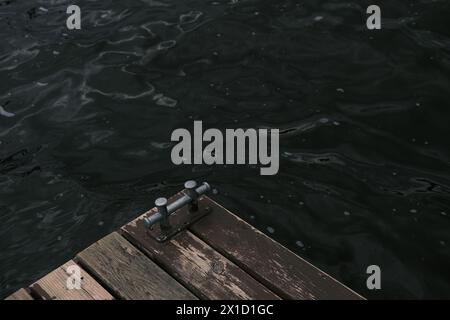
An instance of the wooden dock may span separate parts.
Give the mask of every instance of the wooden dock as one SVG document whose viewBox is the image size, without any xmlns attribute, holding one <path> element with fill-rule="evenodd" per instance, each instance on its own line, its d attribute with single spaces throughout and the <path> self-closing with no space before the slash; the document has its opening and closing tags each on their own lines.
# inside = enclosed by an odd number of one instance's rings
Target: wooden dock
<svg viewBox="0 0 450 320">
<path fill-rule="evenodd" d="M 61 266 L 26 288 L 22 288 L 6 299 L 13 300 L 29 300 L 33 299 L 54 300 L 65 300 L 160 299 L 222 299 L 241 300 L 258 299 L 262 300 L 295 299 L 363 299 L 362 297 L 325 273 L 276 242 L 206 196 L 202 196 L 198 201 L 198 210 L 204 210 L 207 214 L 163 243 L 158 241 L 148 232 L 143 219 L 157 212 L 155 208 L 151 210 L 95 243 Z M 69 288 L 66 281 L 70 275 L 69 269 L 78 266 L 81 271 L 81 288 Z M 175 212 L 170 218 L 175 220 L 189 213 L 186 207 Z M 169 203 L 181 197 L 180 193 L 169 199 Z"/>
</svg>

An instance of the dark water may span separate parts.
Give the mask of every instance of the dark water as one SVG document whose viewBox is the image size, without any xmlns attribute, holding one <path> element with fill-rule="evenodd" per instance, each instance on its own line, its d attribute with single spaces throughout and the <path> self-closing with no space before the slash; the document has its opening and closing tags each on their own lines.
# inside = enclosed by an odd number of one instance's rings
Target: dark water
<svg viewBox="0 0 450 320">
<path fill-rule="evenodd" d="M 67 1 L 0 0 L 0 297 L 31 282 L 73 256 L 78 251 L 150 207 L 157 196 L 173 194 L 188 177 L 209 181 L 221 191 L 216 198 L 260 229 L 274 232 L 271 236 L 369 298 L 450 298 L 450 125 L 450 3 L 446 1 L 377 1 L 382 8 L 383 30 L 373 32 L 365 28 L 366 9 L 373 1 L 289 1 L 285 0 L 213 1 L 188 0 L 78 1 L 83 14 L 82 31 L 68 31 L 65 26 Z M 170 133 L 177 127 L 191 128 L 193 120 L 203 120 L 204 126 L 220 128 L 259 127 L 281 128 L 281 171 L 274 177 L 260 177 L 258 168 L 246 166 L 208 167 L 175 167 L 170 161 Z M 382 267 L 382 290 L 370 293 L 366 288 L 366 267 L 374 263 Z"/>
</svg>

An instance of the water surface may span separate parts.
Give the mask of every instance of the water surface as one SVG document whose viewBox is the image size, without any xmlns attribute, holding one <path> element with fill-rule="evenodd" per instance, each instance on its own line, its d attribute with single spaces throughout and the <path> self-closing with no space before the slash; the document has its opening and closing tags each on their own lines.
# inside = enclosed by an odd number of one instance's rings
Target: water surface
<svg viewBox="0 0 450 320">
<path fill-rule="evenodd" d="M 209 180 L 220 192 L 216 198 L 248 221 L 368 298 L 450 298 L 450 151 L 448 139 L 450 135 L 450 5 L 447 0 L 377 1 L 382 8 L 383 30 L 370 32 L 365 26 L 365 11 L 371 1 L 280 0 L 216 1 L 185 0 L 77 1 L 82 10 L 82 31 L 68 31 L 65 26 L 67 0 L 0 0 L 0 285 L 0 297 L 35 280 L 72 257 L 77 252 L 149 208 L 156 196 L 169 196 L 179 190 L 185 179 Z M 176 127 L 191 128 L 194 120 L 202 120 L 207 128 L 281 128 L 281 162 L 278 176 L 261 177 L 257 166 L 192 167 L 171 165 L 170 156 L 170 134 Z M 382 270 L 382 291 L 371 292 L 366 289 L 366 267 L 376 263 Z"/>
</svg>

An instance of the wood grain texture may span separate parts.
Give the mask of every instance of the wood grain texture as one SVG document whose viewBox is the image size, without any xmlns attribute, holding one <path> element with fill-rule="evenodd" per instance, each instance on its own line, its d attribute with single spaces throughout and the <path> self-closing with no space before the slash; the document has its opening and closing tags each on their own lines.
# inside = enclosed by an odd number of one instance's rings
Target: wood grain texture
<svg viewBox="0 0 450 320">
<path fill-rule="evenodd" d="M 204 196 L 202 205 L 206 205 L 212 207 L 212 212 L 191 226 L 190 230 L 197 236 L 264 284 L 283 298 L 292 299 L 363 299 L 362 297 L 333 278 L 262 233 L 209 198 Z"/>
<path fill-rule="evenodd" d="M 99 284 L 84 270 L 73 261 L 71 260 L 66 263 L 45 276 L 30 286 L 30 289 L 40 298 L 44 300 L 111 300 L 113 299 L 112 295 Z M 81 282 L 80 283 L 80 289 L 73 288 L 71 290 L 67 285 L 68 280 L 73 274 L 70 268 L 74 267 L 78 267 L 80 271 Z"/>
<path fill-rule="evenodd" d="M 21 288 L 6 298 L 5 300 L 34 300 L 32 297 L 25 289 Z"/>
<path fill-rule="evenodd" d="M 123 299 L 146 300 L 171 299 L 196 299 L 196 297 L 124 238 L 116 232 L 114 232 L 95 243 L 77 255 L 76 261 L 77 261 L 97 278 L 105 286 L 117 296 Z"/>
<path fill-rule="evenodd" d="M 143 221 L 146 213 L 122 228 L 123 235 L 140 249 L 145 252 L 154 260 L 198 296 L 203 299 L 278 299 L 280 298 L 233 263 L 190 232 L 185 230 L 178 234 L 170 240 L 163 243 L 157 241 L 149 235 Z M 182 209 L 176 214 L 183 215 L 186 209 Z M 154 212 L 146 212 L 151 215 Z"/>
</svg>

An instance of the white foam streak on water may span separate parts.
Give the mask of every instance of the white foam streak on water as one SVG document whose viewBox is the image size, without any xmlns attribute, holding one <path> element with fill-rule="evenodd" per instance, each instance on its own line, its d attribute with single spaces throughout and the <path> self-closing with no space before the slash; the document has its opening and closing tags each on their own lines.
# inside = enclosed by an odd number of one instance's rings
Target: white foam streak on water
<svg viewBox="0 0 450 320">
<path fill-rule="evenodd" d="M 15 115 L 16 114 L 6 111 L 1 105 L 0 107 L 0 115 L 6 117 L 14 117 Z"/>
<path fill-rule="evenodd" d="M 0 63 L 0 71 L 8 71 L 13 70 L 20 66 L 21 65 L 26 63 L 34 58 L 39 54 L 40 50 L 36 49 L 32 50 L 26 49 L 17 49 L 19 50 L 15 50 L 11 53 L 9 55 L 6 59 L 3 59 Z"/>
</svg>

